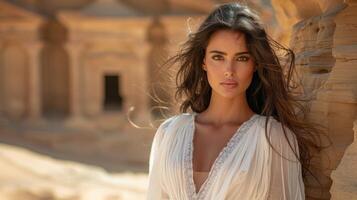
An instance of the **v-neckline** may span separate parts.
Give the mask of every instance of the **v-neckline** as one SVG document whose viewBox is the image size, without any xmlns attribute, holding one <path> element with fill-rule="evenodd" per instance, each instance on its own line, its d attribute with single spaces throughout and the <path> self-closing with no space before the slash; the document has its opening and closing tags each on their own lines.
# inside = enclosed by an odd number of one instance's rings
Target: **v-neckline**
<svg viewBox="0 0 357 200">
<path fill-rule="evenodd" d="M 252 124 L 254 119 L 259 115 L 255 113 L 247 120 L 242 123 L 228 141 L 224 147 L 223 147 L 214 161 L 210 169 L 207 177 L 203 183 L 197 192 L 193 177 L 193 156 L 194 146 L 193 141 L 196 129 L 195 124 L 195 116 L 198 114 L 195 112 L 193 112 L 191 118 L 191 131 L 187 149 L 186 150 L 186 164 L 185 168 L 186 172 L 186 178 L 188 181 L 187 186 L 191 197 L 195 199 L 204 199 L 207 187 L 212 183 L 212 179 L 215 177 L 220 165 L 224 162 L 225 158 L 229 155 L 236 143 L 240 140 L 243 135 Z"/>
</svg>

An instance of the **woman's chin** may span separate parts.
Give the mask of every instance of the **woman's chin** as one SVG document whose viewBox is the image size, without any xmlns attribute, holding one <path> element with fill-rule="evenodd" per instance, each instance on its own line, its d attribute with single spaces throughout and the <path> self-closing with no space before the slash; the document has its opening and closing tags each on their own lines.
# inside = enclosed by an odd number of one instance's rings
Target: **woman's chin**
<svg viewBox="0 0 357 200">
<path fill-rule="evenodd" d="M 224 98 L 231 99 L 237 98 L 241 95 L 240 94 L 238 91 L 234 91 L 232 90 L 230 91 L 223 91 L 219 92 L 219 95 Z"/>
</svg>

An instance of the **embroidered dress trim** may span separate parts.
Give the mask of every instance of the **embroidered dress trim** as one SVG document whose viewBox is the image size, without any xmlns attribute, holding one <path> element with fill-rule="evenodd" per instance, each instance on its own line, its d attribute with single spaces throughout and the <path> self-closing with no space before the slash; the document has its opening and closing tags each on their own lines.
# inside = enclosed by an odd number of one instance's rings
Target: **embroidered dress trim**
<svg viewBox="0 0 357 200">
<path fill-rule="evenodd" d="M 193 166 L 192 162 L 193 154 L 193 140 L 195 129 L 195 121 L 194 123 L 196 113 L 194 112 L 191 117 L 190 125 L 191 131 L 189 135 L 190 138 L 187 144 L 184 157 L 184 171 L 186 184 L 189 197 L 190 200 L 202 200 L 206 197 L 207 189 L 211 187 L 212 182 L 216 179 L 217 173 L 226 159 L 233 150 L 236 145 L 252 125 L 259 115 L 254 113 L 249 119 L 244 122 L 240 126 L 230 139 L 226 145 L 219 154 L 213 164 L 206 179 L 202 185 L 197 193 L 195 187 L 193 179 Z"/>
</svg>

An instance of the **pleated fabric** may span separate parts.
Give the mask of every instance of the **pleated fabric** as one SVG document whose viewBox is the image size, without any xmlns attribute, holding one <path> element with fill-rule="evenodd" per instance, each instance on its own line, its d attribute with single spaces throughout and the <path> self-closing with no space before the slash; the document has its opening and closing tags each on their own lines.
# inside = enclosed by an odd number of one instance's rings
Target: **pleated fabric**
<svg viewBox="0 0 357 200">
<path fill-rule="evenodd" d="M 184 200 L 301 200 L 305 199 L 305 194 L 301 171 L 301 165 L 294 153 L 289 145 L 299 154 L 299 150 L 296 137 L 285 125 L 284 128 L 287 134 L 287 139 L 284 135 L 283 128 L 279 122 L 270 116 L 268 123 L 268 137 L 265 136 L 265 124 L 266 116 L 255 114 L 240 126 L 219 154 L 212 166 L 206 179 L 198 191 L 196 191 L 193 179 L 192 159 L 193 147 L 193 140 L 195 125 L 194 120 L 197 113 L 184 113 L 170 117 L 161 124 L 157 130 L 152 143 L 149 164 L 149 179 L 147 195 L 147 200 L 159 200 L 163 199 Z M 274 151 L 268 143 L 270 142 L 276 151 Z"/>
</svg>

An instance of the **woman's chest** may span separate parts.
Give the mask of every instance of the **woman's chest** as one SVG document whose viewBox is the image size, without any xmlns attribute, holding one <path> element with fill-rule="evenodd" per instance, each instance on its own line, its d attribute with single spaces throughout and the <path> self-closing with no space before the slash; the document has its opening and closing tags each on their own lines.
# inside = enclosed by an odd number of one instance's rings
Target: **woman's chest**
<svg viewBox="0 0 357 200">
<path fill-rule="evenodd" d="M 169 146 L 167 146 L 165 155 L 162 159 L 162 167 L 163 183 L 166 188 L 176 188 L 172 190 L 186 191 L 190 195 L 204 196 L 208 192 L 217 185 L 225 183 L 227 192 L 231 187 L 239 185 L 243 181 L 252 160 L 256 144 L 255 135 L 251 132 L 244 132 L 232 131 L 233 133 L 224 133 L 221 135 L 207 135 L 207 133 L 193 132 L 189 134 L 176 134 L 181 137 L 171 138 Z M 209 173 L 201 185 L 197 194 L 195 194 L 195 184 L 193 175 L 193 171 L 205 171 Z M 217 191 L 222 190 L 217 187 Z"/>
<path fill-rule="evenodd" d="M 192 151 L 193 156 L 192 160 L 193 166 L 194 171 L 210 171 L 213 164 L 218 156 L 222 151 L 229 141 L 234 135 L 237 128 L 233 127 L 234 128 L 216 129 L 201 127 L 197 126 L 193 138 L 192 145 L 193 153 Z"/>
<path fill-rule="evenodd" d="M 230 162 L 230 159 L 239 159 L 242 155 L 250 154 L 256 149 L 257 135 L 253 130 L 249 131 L 246 129 L 239 127 L 219 131 L 215 130 L 211 130 L 189 127 L 190 128 L 180 130 L 167 139 L 162 149 L 162 160 L 165 168 L 170 168 L 171 169 L 166 171 L 181 173 L 182 168 L 187 167 L 187 162 L 192 166 L 194 171 L 210 171 L 215 162 L 223 163 L 226 162 Z"/>
</svg>

